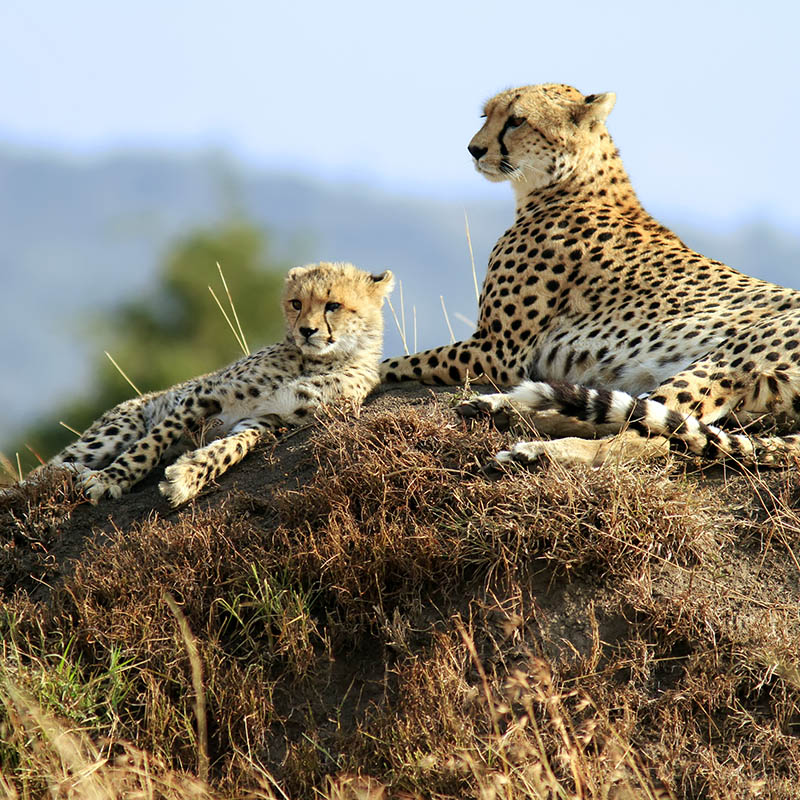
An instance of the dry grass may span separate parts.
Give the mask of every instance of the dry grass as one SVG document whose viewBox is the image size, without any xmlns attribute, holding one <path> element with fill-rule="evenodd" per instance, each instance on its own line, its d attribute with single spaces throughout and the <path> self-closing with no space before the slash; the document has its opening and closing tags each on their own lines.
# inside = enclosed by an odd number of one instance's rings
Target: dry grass
<svg viewBox="0 0 800 800">
<path fill-rule="evenodd" d="M 800 582 L 796 480 L 793 473 L 689 475 L 681 463 L 569 471 L 553 466 L 488 481 L 479 468 L 508 437 L 480 425 L 466 430 L 440 399 L 413 406 L 383 397 L 357 419 L 342 417 L 252 458 L 231 479 L 240 489 L 219 491 L 178 514 L 141 511 L 131 523 L 130 505 L 107 506 L 118 529 L 85 550 L 73 572 L 50 590 L 59 575 L 47 558 L 89 517 L 100 526 L 101 511 L 76 506 L 63 478 L 6 499 L 0 526 L 6 553 L 0 632 L 3 638 L 0 767 L 10 796 L 83 796 L 75 786 L 99 781 L 105 796 L 237 796 L 363 798 L 401 797 L 550 798 L 661 798 L 670 796 L 698 798 L 800 797 Z M 155 491 L 146 488 L 127 502 L 158 507 Z M 75 767 L 59 749 L 62 740 L 77 760 Z M 133 773 L 119 773 L 122 754 Z"/>
</svg>

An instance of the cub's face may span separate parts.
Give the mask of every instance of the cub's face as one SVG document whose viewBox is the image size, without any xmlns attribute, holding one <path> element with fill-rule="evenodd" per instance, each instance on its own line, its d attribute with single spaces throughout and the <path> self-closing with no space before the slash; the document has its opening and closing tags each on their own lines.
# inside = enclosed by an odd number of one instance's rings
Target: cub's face
<svg viewBox="0 0 800 800">
<path fill-rule="evenodd" d="M 513 180 L 525 183 L 528 189 L 542 188 L 561 181 L 574 171 L 583 155 L 597 145 L 600 136 L 605 129 L 603 123 L 614 104 L 614 94 L 583 96 L 579 91 L 569 86 L 549 84 L 519 88 L 502 92 L 488 101 L 484 109 L 485 123 L 472 139 L 468 148 L 478 172 L 491 181 Z"/>
<path fill-rule="evenodd" d="M 368 345 L 374 346 L 376 337 L 380 344 L 383 329 L 382 302 L 394 286 L 393 274 L 388 271 L 376 276 L 357 268 L 350 264 L 322 262 L 318 264 L 292 269 L 287 276 L 283 298 L 283 307 L 289 337 L 302 352 L 308 355 L 335 357 L 348 356 Z"/>
</svg>

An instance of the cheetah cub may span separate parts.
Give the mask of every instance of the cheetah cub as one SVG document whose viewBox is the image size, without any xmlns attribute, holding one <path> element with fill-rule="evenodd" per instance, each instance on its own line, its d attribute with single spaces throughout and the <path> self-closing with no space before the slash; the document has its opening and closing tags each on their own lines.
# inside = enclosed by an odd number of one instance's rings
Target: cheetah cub
<svg viewBox="0 0 800 800">
<path fill-rule="evenodd" d="M 181 439 L 185 431 L 207 426 L 218 439 L 184 454 L 166 470 L 160 489 L 174 507 L 195 497 L 204 486 L 244 458 L 266 431 L 302 422 L 323 405 L 361 402 L 378 383 L 383 327 L 381 305 L 395 283 L 391 271 L 374 276 L 347 263 L 324 263 L 294 268 L 287 275 L 282 302 L 286 325 L 286 339 L 245 357 L 219 371 L 181 383 L 169 389 L 125 401 L 109 411 L 87 429 L 79 440 L 68 446 L 49 463 L 75 470 L 87 496 L 94 502 L 107 495 L 116 499 L 147 475 L 157 465 L 169 447 Z"/>
</svg>

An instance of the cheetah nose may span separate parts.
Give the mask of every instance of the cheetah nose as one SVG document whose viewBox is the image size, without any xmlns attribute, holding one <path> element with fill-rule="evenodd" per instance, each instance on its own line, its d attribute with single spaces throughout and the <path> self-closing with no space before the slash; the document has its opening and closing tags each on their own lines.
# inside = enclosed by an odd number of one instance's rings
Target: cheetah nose
<svg viewBox="0 0 800 800">
<path fill-rule="evenodd" d="M 470 144 L 467 149 L 470 153 L 476 160 L 480 160 L 481 157 L 486 154 L 487 148 L 474 145 Z"/>
<path fill-rule="evenodd" d="M 299 330 L 301 334 L 307 341 L 311 336 L 318 331 L 318 328 L 300 327 Z"/>
</svg>

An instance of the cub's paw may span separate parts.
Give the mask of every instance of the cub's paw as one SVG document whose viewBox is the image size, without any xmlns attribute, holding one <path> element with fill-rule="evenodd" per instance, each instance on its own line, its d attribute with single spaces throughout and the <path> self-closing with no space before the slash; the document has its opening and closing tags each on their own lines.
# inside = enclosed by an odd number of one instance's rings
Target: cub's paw
<svg viewBox="0 0 800 800">
<path fill-rule="evenodd" d="M 128 482 L 110 475 L 104 470 L 87 470 L 80 471 L 75 481 L 85 496 L 94 504 L 104 497 L 119 499 L 129 486 Z"/>
<path fill-rule="evenodd" d="M 506 394 L 501 393 L 480 395 L 462 402 L 454 408 L 456 413 L 468 420 L 486 417 L 490 418 L 494 426 L 501 431 L 508 430 L 511 420 L 511 405 Z"/>
<path fill-rule="evenodd" d="M 175 507 L 192 499 L 199 493 L 206 483 L 207 465 L 194 457 L 194 453 L 190 452 L 183 455 L 174 463 L 165 469 L 165 480 L 159 484 L 159 489 L 162 495 L 166 497 L 172 506 Z"/>
</svg>

